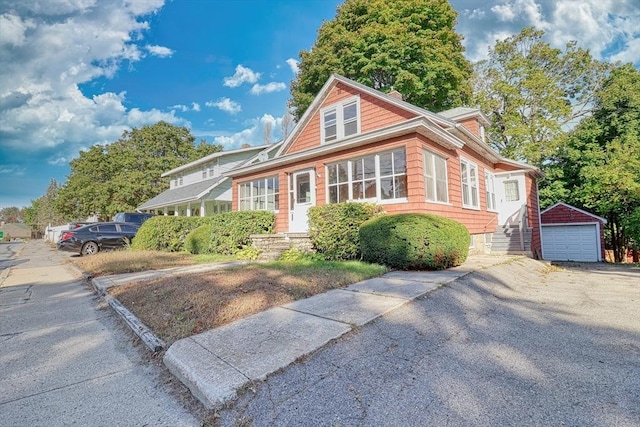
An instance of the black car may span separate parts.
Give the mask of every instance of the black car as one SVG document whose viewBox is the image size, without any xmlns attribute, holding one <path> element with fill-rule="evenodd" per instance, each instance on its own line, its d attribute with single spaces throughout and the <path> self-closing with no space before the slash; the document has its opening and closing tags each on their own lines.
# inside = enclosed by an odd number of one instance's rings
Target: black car
<svg viewBox="0 0 640 427">
<path fill-rule="evenodd" d="M 103 222 L 99 222 L 82 226 L 62 233 L 61 237 L 57 244 L 57 249 L 65 251 L 77 252 L 83 255 L 91 255 L 103 250 L 120 248 L 131 243 L 139 228 L 139 224 L 131 223 Z"/>
<path fill-rule="evenodd" d="M 139 212 L 129 213 L 122 212 L 118 213 L 114 216 L 114 222 L 124 222 L 135 223 L 140 225 L 146 221 L 147 219 L 152 218 L 155 214 L 145 213 L 137 213 Z"/>
</svg>

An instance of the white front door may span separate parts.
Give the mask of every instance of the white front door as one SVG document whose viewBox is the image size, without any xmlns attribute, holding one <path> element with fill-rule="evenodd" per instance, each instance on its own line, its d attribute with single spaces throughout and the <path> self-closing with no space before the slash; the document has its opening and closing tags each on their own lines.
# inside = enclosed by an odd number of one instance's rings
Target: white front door
<svg viewBox="0 0 640 427">
<path fill-rule="evenodd" d="M 496 191 L 498 215 L 498 221 L 500 225 L 509 224 L 518 224 L 518 216 L 521 206 L 526 203 L 525 179 L 523 173 L 515 174 L 511 173 L 506 175 L 496 174 Z"/>
<path fill-rule="evenodd" d="M 313 169 L 295 172 L 290 176 L 290 219 L 289 232 L 308 232 L 308 222 L 307 213 L 309 208 L 315 205 L 315 171 Z"/>
</svg>

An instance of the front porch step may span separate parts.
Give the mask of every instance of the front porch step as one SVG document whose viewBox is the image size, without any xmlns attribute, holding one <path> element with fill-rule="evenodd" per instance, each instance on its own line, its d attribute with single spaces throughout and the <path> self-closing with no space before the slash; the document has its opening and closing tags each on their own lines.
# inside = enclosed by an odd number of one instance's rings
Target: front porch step
<svg viewBox="0 0 640 427">
<path fill-rule="evenodd" d="M 518 254 L 531 252 L 532 229 L 529 228 L 524 230 L 523 234 L 524 242 L 524 252 L 522 248 L 519 227 L 516 225 L 499 225 L 492 237 L 491 248 L 491 253 Z"/>
<path fill-rule="evenodd" d="M 258 260 L 264 260 L 268 261 L 278 259 L 282 253 L 294 247 L 304 252 L 309 251 L 313 251 L 313 246 L 307 233 L 281 233 L 279 234 L 269 234 L 251 235 L 250 237 L 255 248 L 261 251 Z"/>
</svg>

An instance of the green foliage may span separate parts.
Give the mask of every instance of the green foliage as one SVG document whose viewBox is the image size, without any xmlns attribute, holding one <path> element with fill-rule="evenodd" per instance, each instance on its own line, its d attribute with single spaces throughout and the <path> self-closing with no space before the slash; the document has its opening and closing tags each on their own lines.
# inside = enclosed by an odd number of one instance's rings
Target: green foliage
<svg viewBox="0 0 640 427">
<path fill-rule="evenodd" d="M 252 246 L 244 246 L 235 253 L 235 257 L 238 259 L 243 260 L 256 260 L 261 252 L 260 250 Z"/>
<path fill-rule="evenodd" d="M 260 211 L 237 211 L 223 213 L 207 217 L 212 228 L 211 230 L 209 251 L 213 253 L 224 254 L 236 254 L 242 247 L 251 245 L 250 234 L 272 234 L 275 226 L 275 216 L 272 212 Z"/>
<path fill-rule="evenodd" d="M 144 222 L 137 232 L 132 244 L 132 250 L 155 250 L 173 252 L 178 252 L 184 250 L 186 236 L 194 230 L 205 223 L 209 217 L 187 217 L 165 216 L 156 216 Z"/>
<path fill-rule="evenodd" d="M 272 212 L 258 211 L 241 211 L 239 212 L 229 212 L 206 217 L 191 217 L 157 216 L 145 221 L 138 231 L 132 243 L 132 249 L 137 250 L 155 250 L 175 252 L 186 250 L 194 254 L 211 253 L 233 255 L 245 247 L 251 245 L 250 234 L 267 234 L 272 233 L 275 225 L 275 216 Z"/>
<path fill-rule="evenodd" d="M 429 214 L 398 214 L 374 218 L 362 224 L 359 234 L 363 260 L 374 263 L 383 264 L 391 268 L 406 270 L 438 270 L 457 266 L 463 263 L 467 258 L 470 239 L 469 231 L 463 225 L 447 218 Z"/>
<path fill-rule="evenodd" d="M 54 226 L 64 224 L 68 222 L 69 218 L 64 215 L 60 209 L 57 200 L 61 189 L 55 179 L 51 179 L 50 183 L 44 195 L 32 201 L 32 210 L 28 212 L 33 217 L 33 222 L 29 222 L 29 224 L 33 224 L 43 230 L 46 226 L 50 224 Z"/>
<path fill-rule="evenodd" d="M 185 238 L 184 247 L 186 251 L 192 254 L 198 254 L 207 253 L 209 249 L 210 243 L 210 239 L 212 228 L 210 224 L 205 224 L 198 227 L 189 233 Z"/>
<path fill-rule="evenodd" d="M 197 147 L 193 144 L 195 139 L 186 127 L 178 127 L 162 121 L 152 125 L 125 131 L 119 139 L 111 144 L 93 146 L 89 150 L 80 152 L 80 156 L 70 162 L 71 170 L 67 181 L 61 189 L 56 205 L 58 210 L 71 219 L 81 219 L 96 213 L 108 218 L 119 212 L 131 212 L 142 203 L 157 195 L 168 188 L 169 184 L 167 178 L 161 178 L 162 173 L 207 155 L 221 150 L 222 146 L 200 143 Z"/>
<path fill-rule="evenodd" d="M 358 231 L 361 224 L 367 220 L 383 213 L 382 208 L 374 204 L 366 203 L 357 203 L 351 202 L 316 206 L 309 209 L 309 236 L 317 251 L 327 260 L 351 260 L 360 258 L 360 248 L 358 236 Z"/>
<path fill-rule="evenodd" d="M 473 81 L 475 103 L 485 112 L 489 114 L 492 124 L 488 130 L 489 143 L 503 156 L 541 166 L 549 157 L 553 156 L 560 142 L 559 138 L 564 132 L 563 127 L 589 113 L 595 94 L 608 74 L 611 64 L 595 61 L 587 50 L 578 48 L 575 41 L 568 42 L 563 50 L 553 48 L 542 40 L 545 32 L 525 27 L 520 33 L 498 42 L 490 51 L 488 59 L 476 63 Z"/>
<path fill-rule="evenodd" d="M 300 71 L 291 83 L 291 94 L 290 105 L 295 108 L 294 115 L 299 119 L 332 73 L 337 73 L 373 88 L 387 92 L 395 89 L 401 93 L 406 101 L 419 106 L 438 111 L 459 105 L 469 95 L 468 78 L 471 72 L 471 66 L 464 56 L 460 36 L 454 30 L 457 15 L 447 0 L 347 0 L 338 9 L 335 19 L 323 23 L 312 49 L 300 52 Z"/>
<path fill-rule="evenodd" d="M 583 121 L 565 138 L 555 157 L 547 166 L 547 174 L 556 180 L 550 185 L 546 184 L 541 193 L 541 205 L 548 206 L 562 195 L 564 201 L 608 219 L 607 247 L 613 247 L 617 262 L 623 259 L 625 249 L 635 234 L 632 220 L 640 207 L 640 71 L 628 64 L 614 69 L 596 95 L 594 115 Z"/>
<path fill-rule="evenodd" d="M 302 251 L 295 247 L 283 252 L 278 259 L 278 261 L 288 262 L 309 261 L 321 261 L 325 258 L 320 254 L 310 251 Z"/>
</svg>

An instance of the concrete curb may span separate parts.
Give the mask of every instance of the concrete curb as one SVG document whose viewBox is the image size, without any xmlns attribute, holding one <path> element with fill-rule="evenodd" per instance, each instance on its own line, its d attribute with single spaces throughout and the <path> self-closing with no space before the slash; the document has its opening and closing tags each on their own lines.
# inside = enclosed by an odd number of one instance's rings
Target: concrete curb
<svg viewBox="0 0 640 427">
<path fill-rule="evenodd" d="M 319 350 L 334 340 L 416 299 L 441 289 L 483 267 L 473 265 L 436 272 L 411 272 L 395 271 L 378 278 L 370 279 L 343 288 L 330 291 L 267 310 L 218 328 L 174 342 L 166 351 L 163 361 L 168 370 L 185 385 L 206 408 L 213 409 L 236 398 L 238 390 L 253 382 L 264 380 L 270 375 L 304 357 Z"/>
</svg>

